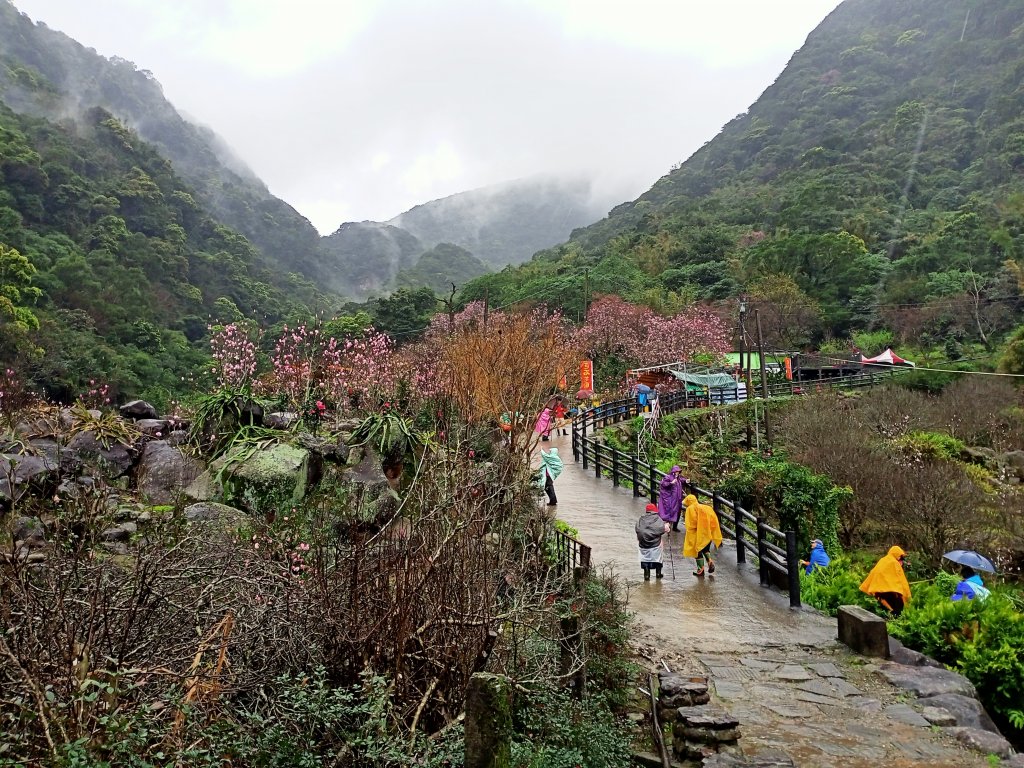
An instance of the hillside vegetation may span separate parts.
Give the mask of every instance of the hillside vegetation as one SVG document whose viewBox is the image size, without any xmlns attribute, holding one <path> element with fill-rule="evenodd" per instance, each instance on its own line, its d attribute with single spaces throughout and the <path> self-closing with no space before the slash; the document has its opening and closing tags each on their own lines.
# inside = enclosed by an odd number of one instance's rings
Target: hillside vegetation
<svg viewBox="0 0 1024 768">
<path fill-rule="evenodd" d="M 361 300 L 396 288 L 429 286 L 445 294 L 453 281 L 459 286 L 494 269 L 523 262 L 539 250 L 563 241 L 576 226 L 593 221 L 605 209 L 592 195 L 589 182 L 539 177 L 468 191 L 419 205 L 387 222 L 346 222 L 322 242 L 322 259 L 327 287 Z"/>
<path fill-rule="evenodd" d="M 32 21 L 7 0 L 0 1 L 0 98 L 15 111 L 57 120 L 79 116 L 92 107 L 102 107 L 158 149 L 173 165 L 176 173 L 188 183 L 196 200 L 221 222 L 246 236 L 264 256 L 266 265 L 284 272 L 296 272 L 309 279 L 321 276 L 318 253 L 319 235 L 309 222 L 285 202 L 271 195 L 265 186 L 210 129 L 188 122 L 164 96 L 160 84 L 150 73 L 121 58 L 107 59 L 62 33 Z"/>
<path fill-rule="evenodd" d="M 259 253 L 246 239 L 217 221 L 196 201 L 192 190 L 157 151 L 103 109 L 91 109 L 84 121 L 58 124 L 14 113 L 0 105 L 0 273 L 4 287 L 0 300 L 0 358 L 50 395 L 66 401 L 87 390 L 91 378 L 102 378 L 117 391 L 176 390 L 181 378 L 207 357 L 195 343 L 206 336 L 208 323 L 252 318 L 270 326 L 295 314 L 306 314 L 318 300 L 315 288 L 297 276 L 268 270 Z"/>
<path fill-rule="evenodd" d="M 973 338 L 987 345 L 1020 318 L 1024 245 L 1024 6 L 1014 0 L 965 3 L 958 0 L 847 0 L 814 31 L 783 72 L 750 109 L 725 125 L 721 133 L 636 200 L 615 208 L 605 220 L 575 232 L 567 243 L 537 255 L 528 265 L 476 280 L 462 294 L 466 301 L 480 298 L 485 288 L 502 303 L 526 297 L 558 304 L 575 316 L 591 293 L 607 292 L 654 304 L 677 297 L 722 300 L 745 292 L 786 319 L 784 334 L 798 346 L 855 329 L 888 328 L 903 342 L 924 343 L 947 337 Z"/>
</svg>

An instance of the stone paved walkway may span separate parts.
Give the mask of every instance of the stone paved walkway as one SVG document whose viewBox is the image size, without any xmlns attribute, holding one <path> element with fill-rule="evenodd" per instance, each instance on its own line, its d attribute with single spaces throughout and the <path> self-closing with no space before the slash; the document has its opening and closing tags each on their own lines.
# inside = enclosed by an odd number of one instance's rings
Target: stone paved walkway
<svg viewBox="0 0 1024 768">
<path fill-rule="evenodd" d="M 637 559 L 634 525 L 647 502 L 572 463 L 570 437 L 551 438 L 565 461 L 565 470 L 556 483 L 558 517 L 580 530 L 580 538 L 592 548 L 598 567 L 612 567 L 627 586 L 629 603 L 639 622 L 638 647 L 653 671 L 665 663 L 673 670 L 710 678 L 715 696 L 712 702 L 737 716 L 741 722 L 741 745 L 746 755 L 787 753 L 801 768 L 862 768 L 926 766 L 937 768 L 980 768 L 988 764 L 983 755 L 967 750 L 924 720 L 914 705 L 876 673 L 877 665 L 851 653 L 836 641 L 836 621 L 809 609 L 790 610 L 787 596 L 759 586 L 755 568 L 736 566 L 735 551 L 730 542 L 719 552 L 715 576 L 699 579 L 691 575 L 695 562 L 681 558 L 682 533 L 673 534 L 675 579 L 669 561 L 665 565 L 665 579 L 644 583 Z"/>
</svg>

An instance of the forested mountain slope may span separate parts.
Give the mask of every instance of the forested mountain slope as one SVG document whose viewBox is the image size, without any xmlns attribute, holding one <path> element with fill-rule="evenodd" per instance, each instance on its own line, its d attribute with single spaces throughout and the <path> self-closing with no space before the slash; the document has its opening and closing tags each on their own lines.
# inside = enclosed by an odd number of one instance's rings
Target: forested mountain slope
<svg viewBox="0 0 1024 768">
<path fill-rule="evenodd" d="M 961 333 L 988 338 L 1020 317 L 1020 271 L 1024 257 L 1024 4 L 1017 0 L 846 0 L 810 36 L 782 73 L 749 110 L 728 123 L 716 137 L 633 202 L 616 207 L 605 220 L 574 232 L 568 243 L 536 256 L 531 264 L 477 280 L 464 291 L 463 299 L 478 298 L 486 287 L 503 303 L 526 296 L 564 305 L 572 315 L 581 308 L 585 292 L 612 292 L 655 303 L 674 300 L 672 293 L 720 300 L 747 290 L 763 303 L 800 309 L 806 321 L 794 344 L 858 328 L 888 326 L 900 335 Z"/>
<path fill-rule="evenodd" d="M 196 199 L 218 219 L 247 237 L 264 254 L 263 264 L 282 272 L 296 272 L 308 278 L 321 277 L 318 253 L 319 235 L 309 222 L 285 202 L 271 195 L 264 184 L 242 163 L 212 131 L 185 120 L 165 97 L 153 75 L 120 58 L 107 59 L 60 32 L 32 22 L 8 0 L 0 0 L 0 99 L 16 111 L 54 119 L 78 118 L 91 107 L 102 107 L 153 145 L 174 165 L 175 172 L 189 184 Z"/>
<path fill-rule="evenodd" d="M 604 204 L 593 196 L 590 183 L 584 180 L 535 177 L 469 191 L 419 205 L 386 222 L 347 222 L 322 242 L 322 261 L 327 287 L 360 299 L 385 293 L 396 287 L 432 286 L 445 293 L 452 281 L 461 286 L 469 279 L 509 264 L 521 263 L 538 251 L 563 241 L 576 226 L 596 220 L 605 210 Z M 424 258 L 423 269 L 411 267 Z"/>
<path fill-rule="evenodd" d="M 521 263 L 538 251 L 561 242 L 574 228 L 593 221 L 607 212 L 603 201 L 594 198 L 590 182 L 580 178 L 565 180 L 549 176 L 514 181 L 457 194 L 415 207 L 387 222 L 411 233 L 430 249 L 440 243 L 452 243 L 464 248 L 492 267 Z"/>
<path fill-rule="evenodd" d="M 0 104 L 0 361 L 15 370 L 22 383 L 40 387 L 52 396 L 66 401 L 87 390 L 94 379 L 131 394 L 147 394 L 160 402 L 205 360 L 206 324 L 250 317 L 267 326 L 311 311 L 319 296 L 307 281 L 265 268 L 261 254 L 244 238 L 212 217 L 160 153 L 104 110 L 91 109 L 78 119 L 58 124 L 14 112 Z M 0 387 L 8 397 L 16 387 L 5 378 Z"/>
<path fill-rule="evenodd" d="M 413 265 L 426 248 L 417 238 L 401 228 L 373 221 L 343 223 L 335 232 L 322 240 L 321 251 L 328 285 L 331 289 L 359 299 L 388 292 L 398 272 Z"/>
</svg>

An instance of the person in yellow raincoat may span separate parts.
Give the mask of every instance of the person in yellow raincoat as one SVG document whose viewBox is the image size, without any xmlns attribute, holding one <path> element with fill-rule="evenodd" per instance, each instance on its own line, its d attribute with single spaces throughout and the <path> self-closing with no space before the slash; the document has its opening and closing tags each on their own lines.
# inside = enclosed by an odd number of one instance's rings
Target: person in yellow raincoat
<svg viewBox="0 0 1024 768">
<path fill-rule="evenodd" d="M 694 576 L 703 577 L 705 570 L 709 574 L 714 573 L 715 565 L 710 555 L 712 542 L 718 548 L 722 543 L 722 536 L 717 515 L 711 506 L 700 504 L 695 496 L 691 494 L 684 498 L 685 515 L 684 519 L 686 532 L 684 541 L 683 552 L 684 557 L 696 557 L 697 570 L 693 572 Z"/>
<path fill-rule="evenodd" d="M 905 607 L 911 600 L 911 590 L 904 571 L 904 562 L 907 556 L 904 550 L 898 546 L 893 546 L 876 564 L 860 586 L 861 591 L 873 596 L 897 618 Z"/>
</svg>

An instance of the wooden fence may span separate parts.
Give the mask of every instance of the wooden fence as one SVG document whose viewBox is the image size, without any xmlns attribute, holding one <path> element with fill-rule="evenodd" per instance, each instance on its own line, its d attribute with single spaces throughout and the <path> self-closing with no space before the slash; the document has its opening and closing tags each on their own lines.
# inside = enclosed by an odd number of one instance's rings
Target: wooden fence
<svg viewBox="0 0 1024 768">
<path fill-rule="evenodd" d="M 718 515 L 723 534 L 735 539 L 738 565 L 746 562 L 748 553 L 757 559 L 761 585 L 784 584 L 788 590 L 792 607 L 800 607 L 799 557 L 795 530 L 781 531 L 767 524 L 764 519 L 712 490 L 703 489 L 687 482 L 684 488 L 701 500 L 709 500 Z M 592 467 L 596 476 L 610 478 L 614 486 L 629 485 L 635 497 L 646 497 L 656 504 L 661 481 L 665 474 L 649 463 L 606 445 L 597 436 L 597 430 L 644 414 L 636 399 L 630 398 L 603 403 L 581 412 L 572 422 L 572 445 L 574 460 L 582 463 L 584 470 Z M 767 388 L 769 397 L 798 395 L 828 390 L 875 386 L 912 369 L 868 366 L 865 370 L 839 376 L 770 383 Z M 659 409 L 666 413 L 685 409 L 740 402 L 738 389 L 717 389 L 703 392 L 679 391 L 661 395 Z M 757 386 L 748 395 L 753 398 L 761 396 L 761 388 Z"/>
</svg>

